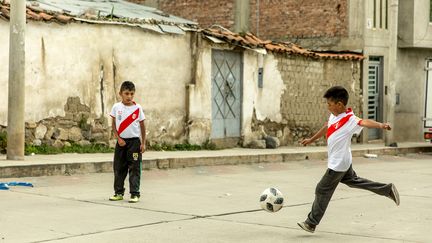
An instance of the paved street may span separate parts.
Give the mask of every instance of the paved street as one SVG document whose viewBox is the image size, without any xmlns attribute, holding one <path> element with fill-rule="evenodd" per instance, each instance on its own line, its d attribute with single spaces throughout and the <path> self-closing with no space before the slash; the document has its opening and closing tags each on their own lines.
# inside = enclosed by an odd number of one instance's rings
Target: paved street
<svg viewBox="0 0 432 243">
<path fill-rule="evenodd" d="M 296 222 L 305 219 L 313 201 L 315 185 L 325 171 L 326 165 L 324 160 L 310 160 L 282 163 L 262 163 L 246 165 L 227 165 L 165 170 L 151 170 L 143 172 L 141 203 L 130 205 L 127 201 L 111 202 L 106 199 L 112 194 L 112 182 L 114 176 L 110 173 L 26 178 L 3 178 L 0 182 L 23 181 L 34 183 L 35 188 L 13 187 L 8 191 L 0 191 L 0 242 L 278 242 L 432 242 L 430 231 L 432 220 L 432 179 L 432 154 L 410 154 L 403 156 L 381 156 L 376 159 L 354 158 L 354 168 L 359 176 L 382 182 L 395 182 L 401 195 L 401 204 L 398 208 L 390 199 L 340 184 L 335 193 L 324 218 L 314 234 L 306 233 L 297 227 Z M 269 186 L 275 186 L 285 194 L 285 207 L 277 213 L 268 213 L 260 210 L 258 201 L 260 193 Z"/>
</svg>

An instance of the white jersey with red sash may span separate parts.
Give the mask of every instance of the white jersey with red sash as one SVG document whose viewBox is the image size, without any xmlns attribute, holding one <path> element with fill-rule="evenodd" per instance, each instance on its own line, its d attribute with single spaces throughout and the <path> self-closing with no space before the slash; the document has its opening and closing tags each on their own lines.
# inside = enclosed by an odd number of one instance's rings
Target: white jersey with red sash
<svg viewBox="0 0 432 243">
<path fill-rule="evenodd" d="M 338 116 L 330 115 L 328 123 L 327 137 L 328 153 L 328 168 L 340 172 L 347 171 L 352 163 L 352 157 L 350 145 L 351 145 L 351 139 L 354 134 L 358 134 L 361 132 L 362 128 L 361 124 L 362 120 L 354 115 L 353 111 L 349 107 L 346 112 L 339 114 Z"/>
<path fill-rule="evenodd" d="M 117 102 L 119 103 L 114 104 L 112 110 L 110 114 L 111 117 L 115 118 L 116 124 L 116 128 L 118 133 L 121 138 L 140 138 L 141 134 L 139 122 L 145 120 L 145 116 L 142 107 L 134 102 L 133 105 L 129 106 L 124 105 L 122 102 Z"/>
</svg>

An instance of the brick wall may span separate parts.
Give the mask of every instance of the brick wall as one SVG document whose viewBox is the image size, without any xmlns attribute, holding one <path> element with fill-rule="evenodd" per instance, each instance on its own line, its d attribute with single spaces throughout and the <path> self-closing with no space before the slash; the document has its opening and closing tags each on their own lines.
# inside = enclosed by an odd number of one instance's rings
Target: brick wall
<svg viewBox="0 0 432 243">
<path fill-rule="evenodd" d="M 278 63 L 278 67 L 285 85 L 286 89 L 281 99 L 281 108 L 282 122 L 276 125 L 274 122 L 253 120 L 252 130 L 258 130 L 259 126 L 263 126 L 266 133 L 273 136 L 277 136 L 278 131 L 282 131 L 281 145 L 298 145 L 298 141 L 303 138 L 310 137 L 320 129 L 327 120 L 329 114 L 325 100 L 323 96 L 326 90 L 332 86 L 337 85 L 345 87 L 348 91 L 350 96 L 348 106 L 352 108 L 357 116 L 362 117 L 362 104 L 360 84 L 360 62 L 356 61 L 326 60 L 320 60 L 303 57 L 277 54 Z M 316 142 L 322 146 L 326 142 L 322 139 Z"/>
<path fill-rule="evenodd" d="M 193 21 L 198 22 L 201 27 L 206 28 L 211 26 L 215 24 L 220 25 L 226 28 L 230 29 L 234 29 L 234 16 L 235 12 L 234 0 L 214 0 L 210 1 L 194 0 L 158 0 L 156 6 L 157 8 L 167 13 L 188 19 Z M 150 3 L 150 0 L 129 0 L 130 2 L 134 2 L 144 4 Z"/>
<path fill-rule="evenodd" d="M 347 13 L 348 9 L 348 0 L 250 0 L 250 10 L 249 23 L 250 31 L 265 39 L 280 40 L 284 40 L 296 38 L 326 38 L 331 37 L 346 36 L 348 32 L 348 18 Z M 156 4 L 154 0 L 131 0 L 129 1 L 147 4 L 151 2 L 162 11 L 198 22 L 203 27 L 208 27 L 214 24 L 221 25 L 232 30 L 234 30 L 235 0 L 214 0 L 210 1 L 194 0 L 158 0 Z"/>
<path fill-rule="evenodd" d="M 259 37 L 274 40 L 286 39 L 294 37 L 302 38 L 309 37 L 323 37 L 346 36 L 348 32 L 347 0 L 258 0 L 250 0 L 251 7 L 250 12 L 250 31 L 257 33 Z M 259 1 L 259 8 L 256 6 Z"/>
</svg>

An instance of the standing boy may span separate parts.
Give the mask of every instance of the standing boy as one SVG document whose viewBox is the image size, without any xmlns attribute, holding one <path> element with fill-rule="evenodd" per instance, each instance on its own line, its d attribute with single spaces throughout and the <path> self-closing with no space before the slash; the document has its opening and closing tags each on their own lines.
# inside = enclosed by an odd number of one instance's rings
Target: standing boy
<svg viewBox="0 0 432 243">
<path fill-rule="evenodd" d="M 327 138 L 328 154 L 328 168 L 319 183 L 317 184 L 315 192 L 315 199 L 313 203 L 311 211 L 308 215 L 306 221 L 297 223 L 301 228 L 308 232 L 313 233 L 323 216 L 337 185 L 341 182 L 351 187 L 365 189 L 380 195 L 390 197 L 398 206 L 400 202 L 399 196 L 395 186 L 391 183 L 385 184 L 358 177 L 352 167 L 351 139 L 354 134 L 359 134 L 363 127 L 372 128 L 377 128 L 387 130 L 391 129 L 390 125 L 386 123 L 381 123 L 371 120 L 357 118 L 350 108 L 346 108 L 349 96 L 347 90 L 340 86 L 334 86 L 327 90 L 323 97 L 327 100 L 328 109 L 331 113 L 328 122 L 312 137 L 304 140 L 300 143 L 305 146 L 320 138 L 325 134 Z"/>
<path fill-rule="evenodd" d="M 144 123 L 145 117 L 142 107 L 134 102 L 133 100 L 135 92 L 135 85 L 129 81 L 124 81 L 121 86 L 119 94 L 121 97 L 122 101 L 115 104 L 114 105 L 110 114 L 112 118 L 112 130 L 117 141 L 115 149 L 113 166 L 114 172 L 114 188 L 115 194 L 108 200 L 115 201 L 123 200 L 123 196 L 125 191 L 124 185 L 124 181 L 129 171 L 129 183 L 131 196 L 129 202 L 131 203 L 135 203 L 139 201 L 140 193 L 140 184 L 142 157 L 142 154 L 145 150 L 145 140 L 146 136 Z"/>
</svg>

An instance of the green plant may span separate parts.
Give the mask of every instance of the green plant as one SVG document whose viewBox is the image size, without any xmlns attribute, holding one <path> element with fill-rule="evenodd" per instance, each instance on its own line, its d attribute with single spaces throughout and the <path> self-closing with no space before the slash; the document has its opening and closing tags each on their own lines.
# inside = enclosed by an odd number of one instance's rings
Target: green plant
<svg viewBox="0 0 432 243">
<path fill-rule="evenodd" d="M 194 145 L 187 143 L 183 144 L 175 144 L 174 147 L 175 150 L 186 151 L 191 151 L 200 150 L 203 148 L 199 145 Z"/>
<path fill-rule="evenodd" d="M 49 146 L 45 144 L 40 145 L 42 146 L 26 145 L 25 146 L 25 152 L 24 150 L 25 155 L 31 155 L 32 153 L 37 154 L 58 154 L 62 152 L 60 148 L 52 147 L 54 146 Z"/>
<path fill-rule="evenodd" d="M 39 152 L 38 147 L 31 145 L 27 145 L 26 143 L 25 148 L 25 152 L 24 150 L 25 155 L 30 155 L 34 153 L 35 154 L 37 154 Z"/>
<path fill-rule="evenodd" d="M 25 146 L 25 154 L 27 155 L 31 155 L 32 153 L 37 154 L 48 154 L 71 153 L 111 153 L 115 150 L 113 148 L 109 148 L 108 146 L 100 144 L 94 144 L 82 146 L 74 143 L 69 146 L 61 148 L 57 148 L 52 146 L 49 146 L 44 144 L 40 146 L 28 145 Z"/>
<path fill-rule="evenodd" d="M 174 149 L 175 148 L 171 145 L 166 143 L 162 143 L 160 148 L 162 149 L 160 150 L 167 151 L 173 151 Z"/>
<path fill-rule="evenodd" d="M 160 144 L 156 144 L 148 146 L 148 150 L 161 151 L 162 149 Z"/>
<path fill-rule="evenodd" d="M 72 146 L 67 147 L 63 147 L 62 150 L 63 153 L 109 153 L 114 152 L 114 149 L 102 144 L 94 144 L 82 146 L 74 143 L 70 145 Z"/>
<path fill-rule="evenodd" d="M 213 150 L 217 149 L 215 144 L 208 141 L 207 141 L 202 145 L 198 145 L 190 144 L 186 142 L 185 143 L 170 145 L 172 144 L 162 143 L 160 144 L 158 143 L 148 146 L 148 150 L 157 151 L 187 151 L 208 150 Z"/>
</svg>

